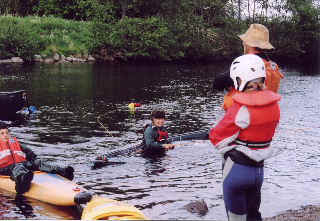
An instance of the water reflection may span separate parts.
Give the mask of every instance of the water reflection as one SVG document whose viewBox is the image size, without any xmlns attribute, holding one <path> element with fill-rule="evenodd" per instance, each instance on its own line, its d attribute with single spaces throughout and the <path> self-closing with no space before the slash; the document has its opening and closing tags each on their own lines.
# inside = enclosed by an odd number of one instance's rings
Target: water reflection
<svg viewBox="0 0 320 221">
<path fill-rule="evenodd" d="M 156 157 L 145 157 L 146 160 L 145 165 L 145 172 L 146 176 L 147 176 L 162 175 L 160 174 L 166 171 L 165 167 L 163 167 L 162 162 L 162 158 L 166 156 L 158 156 Z"/>
<path fill-rule="evenodd" d="M 1 202 L 0 207 L 0 218 L 3 219 L 43 219 L 46 217 L 56 218 L 75 219 L 79 219 L 80 215 L 79 211 L 75 208 L 71 207 L 60 207 L 46 204 L 33 199 L 29 199 L 21 195 L 17 195 L 4 191 L 0 193 L 0 198 Z"/>
<path fill-rule="evenodd" d="M 35 217 L 34 212 L 33 214 L 33 209 L 29 202 L 28 201 L 24 196 L 20 195 L 16 195 L 14 202 L 18 208 L 19 208 L 22 215 L 26 218 L 31 218 Z"/>
</svg>

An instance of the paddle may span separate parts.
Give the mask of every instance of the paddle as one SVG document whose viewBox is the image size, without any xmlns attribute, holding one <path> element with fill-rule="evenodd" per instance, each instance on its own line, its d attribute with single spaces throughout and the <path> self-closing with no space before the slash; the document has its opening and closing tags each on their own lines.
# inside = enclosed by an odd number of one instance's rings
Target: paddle
<svg viewBox="0 0 320 221">
<path fill-rule="evenodd" d="M 110 152 L 102 155 L 98 157 L 93 161 L 92 162 L 92 166 L 91 166 L 93 169 L 102 167 L 108 165 L 113 164 L 107 160 L 109 160 L 109 158 L 116 157 L 122 155 L 128 155 L 135 152 L 140 151 L 143 149 L 143 144 L 138 144 L 133 146 L 126 148 L 113 151 Z M 168 141 L 171 142 L 187 140 L 208 140 L 209 138 L 209 131 L 207 130 L 202 130 L 200 131 L 190 132 L 179 135 L 174 136 L 169 138 Z M 117 162 L 112 162 L 115 163 Z"/>
</svg>

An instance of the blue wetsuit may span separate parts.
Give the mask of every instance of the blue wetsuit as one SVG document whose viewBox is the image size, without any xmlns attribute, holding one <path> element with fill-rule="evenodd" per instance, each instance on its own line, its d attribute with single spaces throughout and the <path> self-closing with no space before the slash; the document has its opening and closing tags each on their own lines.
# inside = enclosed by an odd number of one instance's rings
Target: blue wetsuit
<svg viewBox="0 0 320 221">
<path fill-rule="evenodd" d="M 226 210 L 228 216 L 230 220 L 253 221 L 258 221 L 262 220 L 261 215 L 259 209 L 261 201 L 261 189 L 263 181 L 264 171 L 264 167 L 258 167 L 239 164 L 232 161 L 231 158 L 227 158 L 224 164 L 223 175 L 223 193 Z"/>
</svg>

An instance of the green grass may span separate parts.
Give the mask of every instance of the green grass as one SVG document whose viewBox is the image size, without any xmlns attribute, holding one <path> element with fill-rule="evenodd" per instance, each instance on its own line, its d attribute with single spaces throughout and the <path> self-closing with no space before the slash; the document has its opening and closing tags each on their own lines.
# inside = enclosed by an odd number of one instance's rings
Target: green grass
<svg viewBox="0 0 320 221">
<path fill-rule="evenodd" d="M 37 17 L 33 16 L 25 17 L 17 17 L 7 15 L 9 16 L 0 16 L 0 28 L 3 26 L 11 25 L 15 26 L 15 29 L 23 29 L 23 33 L 33 33 L 32 37 L 34 41 L 37 41 L 43 43 L 43 47 L 41 49 L 38 53 L 43 56 L 51 56 L 55 53 L 62 54 L 66 56 L 73 55 L 86 55 L 89 53 L 90 41 L 91 43 L 90 27 L 91 23 L 78 21 L 68 20 L 52 17 Z M 25 39 L 18 38 L 22 41 L 25 41 Z M 17 30 L 18 34 L 20 30 Z"/>
</svg>

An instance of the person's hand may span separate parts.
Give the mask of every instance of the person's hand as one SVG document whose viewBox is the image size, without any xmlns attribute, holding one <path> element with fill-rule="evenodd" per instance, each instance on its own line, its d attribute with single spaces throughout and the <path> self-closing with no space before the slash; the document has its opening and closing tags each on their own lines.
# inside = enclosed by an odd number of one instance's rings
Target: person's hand
<svg viewBox="0 0 320 221">
<path fill-rule="evenodd" d="M 173 144 L 163 144 L 163 148 L 164 147 L 166 151 L 172 149 L 174 149 L 175 145 Z"/>
<path fill-rule="evenodd" d="M 34 152 L 30 150 L 31 151 L 26 151 L 25 154 L 26 152 L 26 157 L 28 161 L 35 161 L 37 157 L 37 156 Z"/>
</svg>

